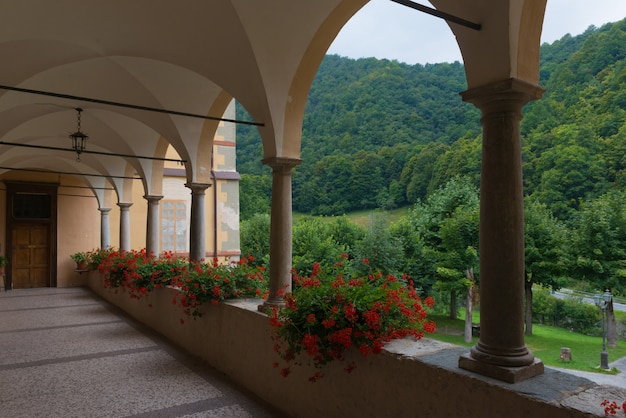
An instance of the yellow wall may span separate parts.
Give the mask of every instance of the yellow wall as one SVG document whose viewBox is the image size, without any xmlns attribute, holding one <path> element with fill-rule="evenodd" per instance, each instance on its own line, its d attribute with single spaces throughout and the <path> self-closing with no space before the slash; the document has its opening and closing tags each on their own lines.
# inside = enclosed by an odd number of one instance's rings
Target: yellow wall
<svg viewBox="0 0 626 418">
<path fill-rule="evenodd" d="M 57 206 L 58 210 L 57 217 L 57 286 L 64 287 L 85 284 L 86 274 L 75 273 L 75 263 L 70 259 L 70 255 L 77 252 L 93 250 L 100 247 L 100 214 L 97 200 L 90 189 L 67 188 L 61 187 L 59 191 Z M 63 176 L 62 185 L 85 186 L 82 182 L 71 176 Z"/>
<path fill-rule="evenodd" d="M 106 201 L 99 202 L 94 193 L 80 178 L 72 175 L 14 170 L 0 175 L 0 181 L 4 180 L 37 183 L 58 184 L 56 262 L 58 287 L 65 287 L 85 284 L 86 276 L 75 272 L 75 263 L 69 258 L 72 253 L 92 250 L 101 247 L 101 217 L 100 206 L 109 208 L 109 241 L 112 248 L 120 248 L 120 210 L 116 193 L 112 191 L 105 191 Z M 218 173 L 230 173 L 226 178 L 220 178 L 206 190 L 204 201 L 205 230 L 207 259 L 214 255 L 239 257 L 238 181 L 236 177 L 235 126 L 222 122 L 215 137 L 213 146 L 214 164 Z M 133 204 L 130 208 L 130 240 L 132 249 L 139 250 L 146 247 L 147 212 L 148 202 L 144 197 L 146 193 L 140 181 L 126 183 L 133 189 L 125 196 L 131 196 Z M 191 191 L 186 186 L 185 169 L 173 162 L 165 162 L 165 168 L 178 169 L 163 178 L 163 200 L 185 200 L 187 205 L 187 253 L 189 250 L 189 238 L 191 207 Z M 0 182 L 0 255 L 8 254 L 6 247 L 6 189 Z M 171 145 L 166 154 L 167 158 L 180 158 Z M 229 107 L 226 116 L 234 117 L 234 101 Z M 217 249 L 214 238 L 217 234 Z"/>
<path fill-rule="evenodd" d="M 36 183 L 58 184 L 57 209 L 57 237 L 56 248 L 57 286 L 64 287 L 84 284 L 86 278 L 75 272 L 75 264 L 70 258 L 71 254 L 81 251 L 88 251 L 99 247 L 100 241 L 100 215 L 97 200 L 89 188 L 64 187 L 68 186 L 86 186 L 75 177 L 68 175 L 61 175 L 20 171 L 7 172 L 0 177 L 1 180 L 5 180 Z M 7 235 L 7 201 L 6 186 L 2 185 L 0 195 L 0 253 L 4 255 L 10 255 L 10 249 L 6 249 Z"/>
<path fill-rule="evenodd" d="M 147 214 L 148 201 L 143 197 L 145 193 L 139 182 L 133 182 L 132 198 L 133 204 L 130 208 L 131 226 L 130 236 L 132 249 L 141 249 L 146 247 Z M 118 232 L 119 232 L 119 220 L 116 224 L 111 226 L 117 226 Z M 119 233 L 118 234 L 118 240 L 115 246 L 119 248 Z M 116 207 L 118 213 L 119 215 L 119 207 Z"/>
</svg>

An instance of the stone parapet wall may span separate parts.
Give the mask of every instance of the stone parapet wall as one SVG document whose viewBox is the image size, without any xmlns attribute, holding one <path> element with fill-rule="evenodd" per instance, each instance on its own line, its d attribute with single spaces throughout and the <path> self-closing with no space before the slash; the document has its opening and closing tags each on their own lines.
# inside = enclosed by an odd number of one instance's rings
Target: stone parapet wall
<svg viewBox="0 0 626 418">
<path fill-rule="evenodd" d="M 600 403 L 606 397 L 620 402 L 626 398 L 624 389 L 598 385 L 586 379 L 549 369 L 543 375 L 515 384 L 502 383 L 458 368 L 458 359 L 467 349 L 425 339 L 416 342 L 405 340 L 392 342 L 381 354 L 363 357 L 355 350 L 349 359 L 356 361 L 357 367 L 350 373 L 344 372 L 344 363 L 330 364 L 322 370 L 324 377 L 314 384 L 307 380 L 316 370 L 308 366 L 291 366 L 292 372 L 286 379 L 271 364 L 279 360 L 273 348 L 267 316 L 257 310 L 260 300 L 237 300 L 204 307 L 204 314 L 200 319 L 185 318 L 181 308 L 172 303 L 173 289 L 158 289 L 140 300 L 130 298 L 127 293 L 103 288 L 101 279 L 97 273 L 90 273 L 89 288 L 136 319 L 229 376 L 235 381 L 291 416 L 316 418 L 347 417 L 371 418 L 392 417 L 396 418 L 430 417 L 493 417 L 522 418 L 533 417 L 568 418 L 605 416 Z"/>
</svg>

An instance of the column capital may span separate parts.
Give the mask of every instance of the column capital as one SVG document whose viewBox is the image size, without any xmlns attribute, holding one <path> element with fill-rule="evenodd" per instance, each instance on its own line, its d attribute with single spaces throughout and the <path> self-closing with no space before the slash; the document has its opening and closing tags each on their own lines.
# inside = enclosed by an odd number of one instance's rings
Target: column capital
<svg viewBox="0 0 626 418">
<path fill-rule="evenodd" d="M 121 210 L 127 210 L 134 204 L 131 202 L 121 202 L 117 203 L 117 206 L 120 207 Z"/>
<path fill-rule="evenodd" d="M 511 78 L 479 87 L 470 89 L 460 94 L 463 100 L 473 104 L 480 109 L 486 114 L 494 112 L 519 111 L 527 103 L 541 98 L 545 90 L 538 86 L 515 78 Z"/>
<path fill-rule="evenodd" d="M 147 200 L 150 203 L 155 203 L 163 199 L 163 196 L 159 195 L 144 195 L 143 198 Z"/>
<path fill-rule="evenodd" d="M 98 209 L 101 213 L 105 214 L 111 211 L 111 208 L 100 208 Z"/>
<path fill-rule="evenodd" d="M 204 194 L 206 190 L 207 189 L 211 187 L 211 183 L 205 183 L 187 182 L 189 183 L 185 183 L 185 187 L 189 188 L 191 190 L 192 194 L 200 195 L 204 195 Z"/>
<path fill-rule="evenodd" d="M 302 159 L 284 157 L 273 157 L 262 160 L 262 163 L 272 168 L 274 172 L 289 172 L 296 166 L 302 163 Z"/>
</svg>

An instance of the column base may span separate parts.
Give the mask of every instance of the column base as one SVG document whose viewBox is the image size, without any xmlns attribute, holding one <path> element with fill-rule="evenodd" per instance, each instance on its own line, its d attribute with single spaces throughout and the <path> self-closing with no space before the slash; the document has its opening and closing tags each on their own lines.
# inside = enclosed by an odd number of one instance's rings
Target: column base
<svg viewBox="0 0 626 418">
<path fill-rule="evenodd" d="M 285 303 L 283 299 L 276 299 L 274 300 L 267 300 L 262 303 L 263 304 L 258 305 L 258 311 L 261 312 L 266 313 L 273 308 L 280 308 L 285 307 Z"/>
<path fill-rule="evenodd" d="M 544 373 L 544 365 L 540 359 L 535 358 L 532 363 L 526 366 L 514 367 L 507 367 L 486 363 L 475 359 L 468 353 L 460 355 L 458 364 L 460 368 L 502 381 L 509 383 L 516 383 Z"/>
</svg>

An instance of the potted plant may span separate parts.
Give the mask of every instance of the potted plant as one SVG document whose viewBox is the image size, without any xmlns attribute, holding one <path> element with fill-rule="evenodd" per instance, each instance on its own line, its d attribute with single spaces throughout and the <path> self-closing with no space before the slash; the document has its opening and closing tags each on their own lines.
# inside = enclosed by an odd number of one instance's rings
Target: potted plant
<svg viewBox="0 0 626 418">
<path fill-rule="evenodd" d="M 87 270 L 87 253 L 83 252 L 78 252 L 71 255 L 70 256 L 71 259 L 76 262 L 76 270 L 78 271 L 82 271 Z"/>
<path fill-rule="evenodd" d="M 1 256 L 0 254 L 0 274 L 2 274 L 4 273 L 4 269 L 8 262 L 8 260 L 5 256 Z"/>
</svg>

